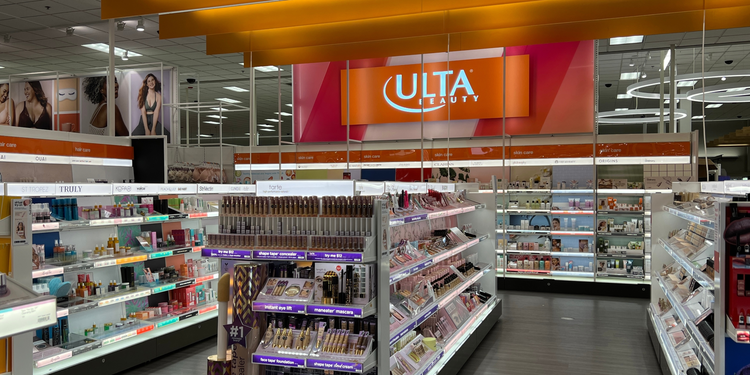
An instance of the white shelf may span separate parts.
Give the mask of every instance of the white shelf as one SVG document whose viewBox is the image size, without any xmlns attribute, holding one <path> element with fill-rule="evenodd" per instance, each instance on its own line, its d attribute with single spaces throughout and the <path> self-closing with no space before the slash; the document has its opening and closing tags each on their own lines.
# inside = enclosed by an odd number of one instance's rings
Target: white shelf
<svg viewBox="0 0 750 375">
<path fill-rule="evenodd" d="M 599 210 L 598 209 L 597 214 L 608 215 L 644 215 L 645 211 L 629 211 L 609 210 Z"/>
<path fill-rule="evenodd" d="M 488 237 L 490 237 L 486 235 L 481 238 L 477 238 L 466 243 L 455 247 L 413 264 L 406 265 L 406 266 L 396 270 L 392 270 L 389 279 L 389 284 L 392 284 L 401 280 L 413 274 L 431 266 L 454 255 L 458 254 L 472 247 Z"/>
<path fill-rule="evenodd" d="M 467 288 L 477 282 L 484 274 L 490 270 L 490 265 L 486 265 L 482 269 L 454 288 L 449 292 L 445 294 L 427 306 L 423 307 L 420 312 L 413 316 L 393 331 L 391 331 L 389 345 L 392 345 L 431 316 L 436 313 L 455 297 L 456 297 Z"/>
<path fill-rule="evenodd" d="M 714 289 L 714 280 L 700 270 L 702 266 L 689 259 L 681 252 L 679 250 L 673 249 L 669 243 L 660 238 L 659 237 L 659 242 L 669 255 L 673 257 L 676 262 L 685 269 L 688 274 L 705 288 Z M 710 241 L 706 241 L 706 245 L 695 254 L 702 254 L 706 251 L 708 251 L 715 245 Z"/>
<path fill-rule="evenodd" d="M 504 211 L 509 214 L 550 214 L 550 210 L 548 209 L 535 209 L 513 208 L 508 208 Z"/>
<path fill-rule="evenodd" d="M 645 189 L 598 189 L 597 192 L 598 195 L 636 195 L 638 196 L 643 195 L 646 193 Z"/>
<path fill-rule="evenodd" d="M 683 219 L 702 226 L 711 229 L 715 229 L 715 221 L 711 218 L 692 213 L 687 212 L 678 208 L 669 206 L 664 206 L 663 210 L 673 215 Z"/>
<path fill-rule="evenodd" d="M 559 252 L 539 250 L 505 250 L 505 254 L 525 254 L 542 255 L 546 255 L 564 257 L 575 257 L 594 258 L 594 253 L 578 252 Z M 496 250 L 496 252 L 503 255 L 503 250 Z"/>
<path fill-rule="evenodd" d="M 594 215 L 596 211 L 592 210 L 551 210 L 550 214 L 557 215 Z"/>
<path fill-rule="evenodd" d="M 429 220 L 438 218 L 458 215 L 464 213 L 471 212 L 484 206 L 480 204 L 474 204 L 472 205 L 466 205 L 459 207 L 448 207 L 441 210 L 429 211 L 420 211 L 419 213 L 403 216 L 391 217 L 389 221 L 391 227 L 403 225 L 421 221 Z"/>
<path fill-rule="evenodd" d="M 554 236 L 594 236 L 595 233 L 592 231 L 551 231 L 550 234 Z"/>
<path fill-rule="evenodd" d="M 565 194 L 569 195 L 574 194 L 586 194 L 590 195 L 594 194 L 594 190 L 592 189 L 553 189 L 550 191 L 554 194 Z"/>
<path fill-rule="evenodd" d="M 654 327 L 658 341 L 666 356 L 667 364 L 670 370 L 671 374 L 676 375 L 684 374 L 685 370 L 678 356 L 667 335 L 666 329 L 664 328 L 660 317 L 656 315 L 656 311 L 654 306 L 650 305 L 648 309 L 648 314 Z"/>
<path fill-rule="evenodd" d="M 714 369 L 715 359 L 714 352 L 701 334 L 694 322 L 697 317 L 691 310 L 685 308 L 680 299 L 672 293 L 671 289 L 663 278 L 657 274 L 653 275 L 662 290 L 672 306 L 673 310 L 677 313 L 696 345 L 704 361 L 703 365 Z"/>
<path fill-rule="evenodd" d="M 519 235 L 550 235 L 551 231 L 533 230 L 510 230 L 496 229 L 496 233 L 516 234 Z"/>
</svg>

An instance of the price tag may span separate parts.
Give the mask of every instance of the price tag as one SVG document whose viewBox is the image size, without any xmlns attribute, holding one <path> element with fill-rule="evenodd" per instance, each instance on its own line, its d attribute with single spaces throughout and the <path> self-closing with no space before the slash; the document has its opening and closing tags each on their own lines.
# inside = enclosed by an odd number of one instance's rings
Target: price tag
<svg viewBox="0 0 750 375">
<path fill-rule="evenodd" d="M 165 252 L 160 252 L 149 254 L 149 259 L 156 259 L 161 258 L 168 257 L 173 255 L 173 252 L 171 251 L 163 251 Z"/>
<path fill-rule="evenodd" d="M 218 309 L 218 305 L 213 305 L 199 310 L 199 315 L 201 315 Z"/>
</svg>

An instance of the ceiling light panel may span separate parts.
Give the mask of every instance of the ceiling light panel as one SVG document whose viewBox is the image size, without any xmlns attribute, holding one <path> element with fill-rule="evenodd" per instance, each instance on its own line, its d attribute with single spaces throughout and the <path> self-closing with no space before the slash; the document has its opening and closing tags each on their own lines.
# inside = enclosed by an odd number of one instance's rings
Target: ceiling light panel
<svg viewBox="0 0 750 375">
<path fill-rule="evenodd" d="M 216 98 L 215 100 L 224 102 L 233 104 L 240 103 L 241 103 L 241 101 L 233 99 L 227 98 Z"/>
<path fill-rule="evenodd" d="M 109 45 L 104 43 L 95 43 L 91 44 L 86 44 L 81 46 L 106 53 L 109 53 Z M 115 56 L 122 57 L 127 52 L 129 57 L 138 57 L 143 55 L 136 53 L 132 51 L 128 51 L 121 48 L 115 47 Z"/>
<path fill-rule="evenodd" d="M 636 35 L 636 36 L 620 37 L 610 38 L 610 45 L 615 45 L 630 44 L 639 43 L 643 42 L 644 35 Z"/>
<path fill-rule="evenodd" d="M 205 117 L 211 118 L 222 119 L 226 119 L 229 117 L 217 115 L 209 115 Z"/>
<path fill-rule="evenodd" d="M 714 108 L 718 108 L 722 106 L 724 104 L 709 104 L 708 106 L 707 104 L 705 108 L 710 109 Z"/>
<path fill-rule="evenodd" d="M 697 80 L 689 80 L 687 81 L 680 81 L 677 83 L 677 87 L 693 87 L 697 82 Z"/>
<path fill-rule="evenodd" d="M 637 72 L 625 72 L 620 74 L 620 80 L 635 80 L 639 77 L 639 73 Z"/>
<path fill-rule="evenodd" d="M 230 86 L 228 87 L 222 87 L 225 89 L 236 92 L 249 92 L 249 90 L 247 89 L 242 88 L 235 86 Z"/>
<path fill-rule="evenodd" d="M 618 94 L 617 97 L 617 99 L 628 99 L 632 98 L 632 95 L 626 94 Z"/>
</svg>

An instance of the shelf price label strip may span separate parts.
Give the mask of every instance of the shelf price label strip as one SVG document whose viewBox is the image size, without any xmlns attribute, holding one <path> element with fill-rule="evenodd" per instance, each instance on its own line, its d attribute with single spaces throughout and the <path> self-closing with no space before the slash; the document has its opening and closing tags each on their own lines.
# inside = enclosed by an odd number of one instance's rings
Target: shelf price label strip
<svg viewBox="0 0 750 375">
<path fill-rule="evenodd" d="M 35 365 L 37 368 L 49 365 L 72 357 L 73 356 L 73 352 L 69 350 L 67 350 L 62 353 L 51 357 L 35 361 Z"/>
<path fill-rule="evenodd" d="M 364 307 L 347 307 L 331 305 L 306 305 L 306 314 L 322 315 L 340 317 L 362 318 L 364 314 Z"/>
<path fill-rule="evenodd" d="M 305 359 L 301 358 L 292 358 L 282 357 L 267 355 L 253 354 L 252 358 L 252 362 L 256 364 L 267 365 L 286 367 L 305 368 L 306 364 Z"/>
<path fill-rule="evenodd" d="M 151 295 L 151 289 L 124 295 L 103 300 L 98 302 L 98 306 L 105 306 L 134 299 L 144 297 Z"/>
<path fill-rule="evenodd" d="M 260 260 L 306 260 L 306 251 L 276 250 L 253 250 L 252 253 L 252 258 Z"/>
<path fill-rule="evenodd" d="M 56 320 L 56 306 L 55 299 L 53 298 L 5 309 L 0 311 L 0 326 L 6 327 L 11 335 L 48 326 Z"/>
<path fill-rule="evenodd" d="M 56 275 L 63 274 L 64 272 L 64 268 L 62 267 L 54 267 L 56 268 L 52 268 L 36 270 L 32 271 L 32 278 L 37 278 Z"/>
<path fill-rule="evenodd" d="M 311 251 L 306 253 L 306 259 L 309 261 L 332 261 L 350 263 L 363 263 L 363 253 L 347 252 L 339 253 L 341 252 L 327 252 Z"/>
<path fill-rule="evenodd" d="M 710 229 L 715 229 L 715 222 L 711 219 L 700 217 L 700 216 L 688 213 L 672 207 L 664 207 L 663 209 L 671 214 L 688 221 L 692 222 Z"/>
<path fill-rule="evenodd" d="M 432 219 L 456 215 L 473 211 L 477 208 L 476 204 L 471 206 L 454 208 L 436 212 L 426 213 L 402 217 L 394 218 L 390 219 L 390 226 L 397 226 L 410 223 Z"/>
<path fill-rule="evenodd" d="M 363 370 L 363 364 L 359 363 L 328 360 L 318 359 L 306 359 L 306 367 L 312 369 L 331 370 L 347 372 L 352 372 L 361 373 Z"/>
<path fill-rule="evenodd" d="M 253 255 L 253 250 L 224 249 L 212 249 L 204 248 L 201 253 L 203 257 L 212 257 L 230 259 L 252 259 Z"/>
<path fill-rule="evenodd" d="M 252 306 L 253 311 L 260 312 L 260 311 L 271 312 L 280 312 L 287 313 L 304 314 L 306 310 L 304 304 L 283 303 L 261 302 L 253 301 Z"/>
</svg>

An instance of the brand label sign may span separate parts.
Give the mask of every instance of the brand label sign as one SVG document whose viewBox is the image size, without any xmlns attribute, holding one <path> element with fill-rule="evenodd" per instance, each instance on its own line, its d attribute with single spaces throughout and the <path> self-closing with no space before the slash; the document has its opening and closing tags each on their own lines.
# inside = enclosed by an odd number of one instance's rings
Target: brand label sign
<svg viewBox="0 0 750 375">
<path fill-rule="evenodd" d="M 424 72 L 421 64 L 355 69 L 350 69 L 348 86 L 346 70 L 341 71 L 342 125 L 346 125 L 347 115 L 347 98 L 351 99 L 349 123 L 353 125 L 384 123 L 419 122 L 424 111 L 424 121 L 488 118 L 501 118 L 503 114 L 503 58 L 482 59 L 429 63 L 424 64 Z M 506 117 L 525 117 L 529 115 L 529 55 L 506 57 Z"/>
</svg>

